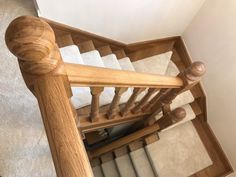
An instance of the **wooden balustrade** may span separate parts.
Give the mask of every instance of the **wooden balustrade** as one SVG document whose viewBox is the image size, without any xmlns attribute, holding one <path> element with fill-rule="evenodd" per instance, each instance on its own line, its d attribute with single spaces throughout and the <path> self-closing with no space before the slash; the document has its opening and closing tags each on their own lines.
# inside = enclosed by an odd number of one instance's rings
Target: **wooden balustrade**
<svg viewBox="0 0 236 177">
<path fill-rule="evenodd" d="M 145 105 L 143 106 L 142 111 L 145 112 L 149 110 L 158 102 L 160 102 L 158 101 L 162 99 L 161 98 L 165 97 L 165 95 L 171 91 L 171 89 L 163 88 L 165 89 L 161 89 L 157 95 L 153 98 Z"/>
<path fill-rule="evenodd" d="M 58 177 L 88 177 L 93 176 L 91 169 L 83 143 L 80 131 L 87 132 L 102 128 L 111 127 L 123 123 L 140 120 L 150 115 L 152 116 L 146 121 L 152 125 L 143 129 L 115 144 L 115 148 L 136 138 L 145 136 L 159 130 L 159 125 L 164 128 L 182 119 L 184 114 L 182 110 L 178 109 L 171 114 L 168 106 L 163 108 L 163 105 L 169 105 L 174 98 L 179 94 L 189 89 L 197 83 L 205 71 L 204 65 L 200 62 L 193 63 L 191 67 L 176 77 L 172 77 L 141 73 L 129 71 L 111 69 L 67 63 L 63 63 L 58 47 L 55 42 L 55 36 L 53 31 L 49 25 L 41 19 L 35 17 L 23 16 L 14 20 L 9 26 L 6 32 L 6 43 L 10 51 L 17 57 L 21 71 L 27 86 L 37 98 L 41 112 L 51 151 L 56 171 Z M 90 87 L 92 96 L 89 120 L 81 119 L 78 123 L 79 132 L 76 126 L 77 116 L 76 112 L 71 104 L 69 99 L 72 95 L 70 86 L 83 86 Z M 108 119 L 104 115 L 100 115 L 99 108 L 99 98 L 105 87 L 115 87 L 115 95 L 107 113 Z M 119 102 L 122 95 L 129 87 L 134 88 L 131 96 L 121 111 L 119 111 Z M 148 89 L 147 93 L 135 107 L 135 102 L 140 93 L 146 89 Z M 154 118 L 162 109 L 165 111 L 164 117 L 156 122 Z M 149 102 L 149 100 L 160 88 L 160 91 Z M 114 147 L 114 144 L 109 147 Z"/>
<path fill-rule="evenodd" d="M 115 90 L 115 95 L 110 106 L 108 113 L 108 118 L 111 119 L 113 118 L 118 114 L 119 110 L 119 105 L 120 99 L 123 93 L 127 91 L 128 89 L 129 88 L 124 88 L 116 87 Z"/>
<path fill-rule="evenodd" d="M 121 138 L 120 139 L 113 142 L 107 145 L 100 148 L 96 149 L 92 151 L 90 151 L 89 155 L 90 159 L 92 159 L 101 156 L 101 155 L 112 151 L 121 147 L 127 145 L 132 142 L 148 135 L 158 131 L 160 128 L 158 124 L 153 124 L 152 126 L 146 127 L 131 134 Z"/>
<path fill-rule="evenodd" d="M 22 16 L 11 22 L 7 29 L 5 39 L 6 39 L 6 43 L 9 49 L 18 59 L 21 71 L 25 80 L 26 84 L 36 97 L 40 108 L 44 125 L 49 143 L 56 172 L 58 177 L 92 177 L 93 175 L 83 143 L 81 136 L 77 129 L 73 111 L 68 98 L 69 95 L 66 89 L 65 85 L 69 85 L 69 84 L 64 77 L 66 73 L 63 67 L 59 51 L 57 46 L 55 43 L 55 39 L 54 32 L 48 24 L 39 18 L 27 16 Z M 61 73 L 61 75 L 55 75 L 55 73 Z"/>
<path fill-rule="evenodd" d="M 161 118 L 159 120 L 155 121 L 160 127 L 161 131 L 162 130 L 170 126 L 179 122 L 185 118 L 186 117 L 186 113 L 185 109 L 181 108 L 176 108 L 174 111 L 167 113 Z"/>
<path fill-rule="evenodd" d="M 99 117 L 99 98 L 101 94 L 104 89 L 103 87 L 91 87 L 90 90 L 91 88 L 92 99 L 91 103 L 91 107 L 90 118 L 91 122 L 95 122 L 98 121 Z"/>
<path fill-rule="evenodd" d="M 184 71 L 179 74 L 178 77 L 182 78 L 184 84 L 182 87 L 175 89 L 170 89 L 170 91 L 158 100 L 151 108 L 152 115 L 148 118 L 145 124 L 153 124 L 155 121 L 155 116 L 159 113 L 161 112 L 163 105 L 170 104 L 171 104 L 173 99 L 174 99 L 180 94 L 188 90 L 189 90 L 198 83 L 206 71 L 205 65 L 201 62 L 197 61 L 197 62 L 192 63 L 192 65 Z"/>
<path fill-rule="evenodd" d="M 124 137 L 120 138 L 120 139 L 113 142 L 104 146 L 91 151 L 90 151 L 89 155 L 90 159 L 93 159 L 98 157 L 109 152 L 111 152 L 121 147 L 128 145 L 132 142 L 136 141 L 158 132 L 159 131 L 164 129 L 182 120 L 186 117 L 186 111 L 182 108 L 178 108 L 173 111 L 168 113 L 151 125 L 141 129 Z"/>
<path fill-rule="evenodd" d="M 132 110 L 133 113 L 137 113 L 143 110 L 141 109 L 146 105 L 153 94 L 154 94 L 159 90 L 155 88 L 149 88 L 147 93 L 146 94 L 137 105 L 138 106 L 135 106 Z"/>
<path fill-rule="evenodd" d="M 137 98 L 141 92 L 145 91 L 145 88 L 134 88 L 133 92 L 131 96 L 123 109 L 122 108 L 121 115 L 123 116 L 127 115 L 131 109 L 131 107 L 132 109 L 134 105 Z"/>
</svg>

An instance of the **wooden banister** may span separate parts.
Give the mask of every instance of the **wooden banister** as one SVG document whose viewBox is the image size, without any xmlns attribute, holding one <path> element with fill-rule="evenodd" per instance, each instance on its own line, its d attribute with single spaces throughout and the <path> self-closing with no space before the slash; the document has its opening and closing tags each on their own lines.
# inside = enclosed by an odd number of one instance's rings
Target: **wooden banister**
<svg viewBox="0 0 236 177">
<path fill-rule="evenodd" d="M 72 87 L 73 86 L 85 86 L 108 87 L 137 87 L 142 88 L 140 87 L 149 88 L 178 88 L 182 86 L 183 86 L 183 82 L 181 78 L 175 77 L 171 77 L 153 74 L 148 74 L 130 71 L 110 69 L 97 67 L 74 64 L 64 63 L 64 66 L 70 82 Z"/>
<path fill-rule="evenodd" d="M 180 107 L 181 108 L 176 108 L 174 111 L 170 112 L 169 112 L 163 116 L 163 117 L 156 121 L 158 125 L 159 125 L 162 130 L 170 126 L 179 122 L 185 118 L 186 117 L 186 113 L 185 109 L 184 109 Z"/>
<path fill-rule="evenodd" d="M 129 112 L 134 105 L 137 98 L 139 94 L 143 92 L 144 90 L 145 92 L 145 88 L 134 88 L 133 92 L 131 96 L 123 109 L 122 108 L 121 115 L 123 116 L 129 113 Z"/>
<path fill-rule="evenodd" d="M 160 90 L 157 95 L 153 98 L 145 105 L 144 105 L 142 109 L 143 111 L 144 112 L 151 109 L 155 104 L 156 103 L 164 97 L 166 97 L 164 96 L 172 90 L 169 88 L 168 89 L 164 88 Z"/>
<path fill-rule="evenodd" d="M 146 94 L 137 105 L 138 106 L 135 106 L 132 110 L 133 113 L 136 113 L 142 111 L 142 109 L 148 102 L 152 95 L 156 93 L 158 90 L 158 89 L 153 88 L 149 88 L 147 93 Z"/>
<path fill-rule="evenodd" d="M 121 138 L 113 142 L 102 147 L 96 149 L 89 152 L 89 155 L 90 159 L 93 159 L 98 157 L 109 152 L 111 152 L 121 147 L 126 146 L 133 142 L 141 139 L 153 134 L 153 133 L 157 133 L 157 132 L 166 128 L 182 120 L 186 117 L 186 111 L 182 108 L 178 108 L 173 111 L 168 113 L 158 120 L 153 124 L 137 131 Z"/>
<path fill-rule="evenodd" d="M 152 125 L 155 121 L 155 117 L 162 109 L 163 105 L 170 104 L 171 104 L 173 99 L 174 99 L 180 94 L 186 91 L 191 89 L 194 86 L 200 82 L 201 77 L 205 74 L 206 70 L 204 63 L 198 61 L 193 63 L 191 63 L 193 64 L 184 71 L 182 72 L 177 76 L 179 77 L 183 80 L 184 84 L 182 87 L 175 89 L 170 89 L 170 91 L 163 96 L 159 98 L 151 108 L 152 114 L 148 119 L 146 122 L 146 124 Z"/>
<path fill-rule="evenodd" d="M 54 32 L 48 24 L 39 18 L 27 16 L 22 16 L 11 22 L 6 32 L 6 43 L 9 49 L 18 59 L 23 76 L 27 85 L 37 98 L 41 112 L 53 159 L 56 171 L 58 177 L 92 177 L 93 175 L 83 143 L 81 136 L 78 131 L 76 125 L 74 111 L 70 104 L 68 97 L 70 95 L 64 85 L 69 85 L 69 81 L 66 84 L 65 73 L 58 48 L 55 42 Z M 58 75 L 58 73 L 63 73 L 63 75 Z"/>
<path fill-rule="evenodd" d="M 158 131 L 160 128 L 158 124 L 153 124 L 152 126 L 146 127 L 131 134 L 121 138 L 120 139 L 113 142 L 107 145 L 100 148 L 96 149 L 92 151 L 90 151 L 89 155 L 90 159 L 92 159 L 101 156 L 101 155 L 112 151 L 125 145 L 127 145 L 132 142 L 137 140 L 148 135 Z"/>
</svg>

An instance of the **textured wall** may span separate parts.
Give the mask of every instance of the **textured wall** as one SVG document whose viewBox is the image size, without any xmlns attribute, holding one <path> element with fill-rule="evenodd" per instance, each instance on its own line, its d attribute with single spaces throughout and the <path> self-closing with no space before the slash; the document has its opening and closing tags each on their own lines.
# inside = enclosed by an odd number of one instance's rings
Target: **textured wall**
<svg viewBox="0 0 236 177">
<path fill-rule="evenodd" d="M 16 58 L 9 52 L 5 45 L 4 39 L 4 35 L 7 25 L 16 17 L 22 15 L 35 15 L 35 12 L 33 4 L 31 0 L 0 0 L 0 176 L 5 177 L 52 177 L 56 176 L 55 173 L 48 144 L 36 100 L 26 87 L 22 78 Z"/>
<path fill-rule="evenodd" d="M 236 168 L 236 143 L 235 139 L 236 135 L 235 127 L 236 123 L 236 112 L 235 108 L 236 102 L 236 96 L 235 92 L 236 88 L 236 72 L 235 68 L 236 64 L 236 47 L 235 43 L 236 39 L 236 0 L 206 0 L 206 2 L 185 32 L 183 36 L 192 57 L 204 61 L 207 66 L 207 73 L 203 80 L 205 89 L 206 89 L 208 101 L 208 120 L 213 130 L 228 156 L 235 170 Z M 235 172 L 232 176 L 232 177 L 236 177 Z"/>
</svg>

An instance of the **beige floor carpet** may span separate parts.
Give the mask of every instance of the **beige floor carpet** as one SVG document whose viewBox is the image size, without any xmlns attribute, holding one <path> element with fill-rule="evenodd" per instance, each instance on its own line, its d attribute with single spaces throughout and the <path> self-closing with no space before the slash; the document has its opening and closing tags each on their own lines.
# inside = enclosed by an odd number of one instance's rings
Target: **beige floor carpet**
<svg viewBox="0 0 236 177">
<path fill-rule="evenodd" d="M 48 145 L 36 99 L 34 97 L 26 87 L 20 72 L 17 60 L 9 51 L 6 47 L 4 37 L 5 32 L 8 25 L 14 18 L 23 15 L 36 15 L 32 0 L 0 0 L 0 68 L 0 176 L 5 177 L 56 177 L 55 172 L 50 152 Z"/>
</svg>

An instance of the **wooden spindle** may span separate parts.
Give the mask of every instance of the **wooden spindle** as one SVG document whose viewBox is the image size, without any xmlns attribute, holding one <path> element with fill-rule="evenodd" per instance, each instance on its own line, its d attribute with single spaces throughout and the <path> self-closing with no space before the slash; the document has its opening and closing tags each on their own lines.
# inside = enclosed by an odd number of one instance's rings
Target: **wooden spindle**
<svg viewBox="0 0 236 177">
<path fill-rule="evenodd" d="M 116 87 L 115 90 L 115 94 L 109 109 L 108 114 L 108 118 L 111 119 L 112 119 L 118 114 L 119 110 L 119 104 L 122 94 L 128 90 L 128 88 L 124 88 Z"/>
<path fill-rule="evenodd" d="M 91 107 L 90 118 L 91 122 L 95 122 L 98 121 L 100 115 L 99 110 L 100 105 L 99 104 L 99 98 L 101 94 L 104 89 L 103 87 L 91 87 L 90 90 L 91 88 L 92 99 L 91 103 Z"/>
<path fill-rule="evenodd" d="M 171 89 L 171 91 L 169 92 L 156 103 L 155 104 L 151 109 L 153 113 L 146 121 L 146 125 L 147 123 L 149 125 L 153 123 L 156 115 L 159 114 L 162 106 L 167 104 L 171 104 L 174 99 L 180 94 L 188 90 L 189 90 L 198 83 L 206 71 L 206 69 L 204 63 L 198 61 L 196 62 L 195 62 L 188 68 L 184 71 L 179 74 L 178 77 L 179 77 L 183 80 L 184 84 L 182 87 L 175 89 Z"/>
<path fill-rule="evenodd" d="M 166 113 L 171 112 L 171 109 L 170 104 L 166 104 L 162 106 L 162 111 L 163 115 L 168 114 Z"/>
<path fill-rule="evenodd" d="M 158 125 L 159 125 L 161 129 L 164 129 L 168 127 L 181 121 L 186 117 L 186 113 L 185 109 L 181 108 L 177 108 L 173 111 L 168 113 L 158 120 L 156 121 Z"/>
<path fill-rule="evenodd" d="M 21 71 L 27 86 L 34 94 L 37 98 L 50 147 L 56 172 L 58 177 L 76 177 L 81 176 L 88 177 L 92 177 L 93 175 L 88 159 L 83 143 L 82 139 L 77 129 L 73 113 L 73 111 L 68 98 L 69 95 L 65 87 L 66 80 L 62 77 L 66 75 L 62 65 L 61 58 L 58 48 L 55 42 L 55 36 L 53 31 L 49 25 L 39 18 L 27 16 L 22 16 L 11 22 L 7 29 L 5 39 L 9 49 L 18 59 Z"/>
<path fill-rule="evenodd" d="M 146 94 L 137 105 L 138 106 L 135 106 L 132 110 L 133 113 L 137 113 L 141 111 L 142 111 L 142 109 L 148 102 L 152 95 L 156 93 L 159 89 L 151 88 L 149 88 L 147 93 Z"/>
<path fill-rule="evenodd" d="M 170 89 L 161 89 L 159 93 L 146 104 L 142 109 L 143 112 L 149 111 L 160 99 L 161 101 L 161 97 L 162 98 L 168 93 L 172 90 Z"/>
<path fill-rule="evenodd" d="M 137 98 L 139 94 L 145 90 L 145 88 L 134 88 L 133 92 L 131 96 L 126 104 L 124 108 L 121 112 L 122 117 L 123 116 L 127 115 L 134 105 Z"/>
</svg>

